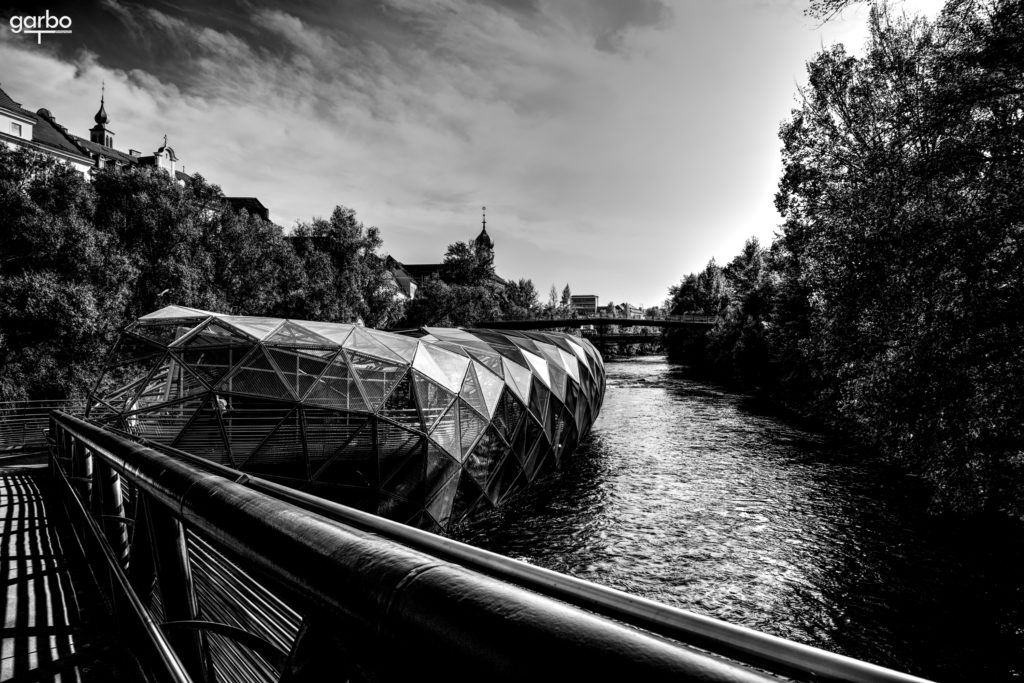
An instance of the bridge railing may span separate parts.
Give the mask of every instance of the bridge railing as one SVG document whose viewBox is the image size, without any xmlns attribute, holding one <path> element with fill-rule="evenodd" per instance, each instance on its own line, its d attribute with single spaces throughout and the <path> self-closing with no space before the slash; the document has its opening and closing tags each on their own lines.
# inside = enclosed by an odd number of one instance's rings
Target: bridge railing
<svg viewBox="0 0 1024 683">
<path fill-rule="evenodd" d="M 61 412 L 52 416 L 53 470 L 83 541 L 95 562 L 105 567 L 115 606 L 153 680 L 236 681 L 405 680 L 413 676 L 457 680 L 570 679 L 715 680 L 752 681 L 778 680 L 771 672 L 807 680 L 916 681 L 920 679 L 696 615 L 522 563 L 254 478 L 181 452 L 161 452 Z"/>
<path fill-rule="evenodd" d="M 37 400 L 33 401 L 0 401 L 0 459 L 6 455 L 27 450 L 45 451 L 46 447 L 46 435 L 50 411 L 59 409 L 75 414 L 83 414 L 86 402 L 80 400 Z"/>
</svg>

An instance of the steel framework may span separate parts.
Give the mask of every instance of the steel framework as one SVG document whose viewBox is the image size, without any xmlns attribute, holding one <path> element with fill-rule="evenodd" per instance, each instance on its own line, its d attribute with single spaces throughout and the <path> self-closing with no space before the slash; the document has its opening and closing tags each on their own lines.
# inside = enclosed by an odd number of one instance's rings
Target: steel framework
<svg viewBox="0 0 1024 683">
<path fill-rule="evenodd" d="M 600 409 L 605 386 L 603 361 L 590 342 L 566 334 L 429 328 L 402 335 L 343 324 L 225 315 L 171 305 L 141 318 L 125 329 L 90 397 L 87 416 L 96 422 L 349 505 L 422 528 L 441 531 L 483 506 L 498 505 L 568 455 L 589 431 Z"/>
</svg>

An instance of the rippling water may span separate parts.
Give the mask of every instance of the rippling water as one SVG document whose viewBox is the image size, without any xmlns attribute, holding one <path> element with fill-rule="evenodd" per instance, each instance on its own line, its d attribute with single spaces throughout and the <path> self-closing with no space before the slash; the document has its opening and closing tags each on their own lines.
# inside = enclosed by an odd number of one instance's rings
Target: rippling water
<svg viewBox="0 0 1024 683">
<path fill-rule="evenodd" d="M 608 387 L 601 415 L 590 438 L 560 472 L 537 484 L 501 509 L 457 531 L 460 540 L 519 559 L 724 620 L 941 681 L 1024 680 L 1024 544 L 1016 531 L 966 528 L 924 516 L 921 492 L 914 482 L 875 462 L 860 462 L 845 444 L 835 443 L 760 411 L 745 397 L 687 379 L 681 369 L 658 357 L 608 364 Z"/>
</svg>

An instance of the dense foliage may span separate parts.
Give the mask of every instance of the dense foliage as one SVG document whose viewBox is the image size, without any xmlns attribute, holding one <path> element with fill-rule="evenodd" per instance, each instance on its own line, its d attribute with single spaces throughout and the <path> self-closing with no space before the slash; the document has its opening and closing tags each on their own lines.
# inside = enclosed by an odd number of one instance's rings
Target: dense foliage
<svg viewBox="0 0 1024 683">
<path fill-rule="evenodd" d="M 400 318 L 402 305 L 393 279 L 377 252 L 382 243 L 377 228 L 365 228 L 350 210 L 339 206 L 329 218 L 298 225 L 292 235 L 257 216 L 228 210 L 220 190 L 196 175 L 182 186 L 160 170 L 140 169 L 129 172 L 98 171 L 91 181 L 67 166 L 35 154 L 0 148 L 0 400 L 81 396 L 116 335 L 131 320 L 170 303 L 235 314 L 284 316 L 331 321 L 363 320 L 370 325 L 385 325 Z"/>
<path fill-rule="evenodd" d="M 1024 514 L 1024 318 L 1018 311 L 1024 285 L 1024 2 L 951 0 L 935 22 L 892 15 L 883 3 L 871 11 L 869 42 L 862 57 L 850 56 L 840 45 L 825 50 L 810 63 L 801 105 L 781 127 L 784 169 L 776 201 L 784 224 L 770 251 L 752 241 L 725 269 L 711 263 L 703 273 L 689 276 L 670 292 L 673 307 L 720 315 L 719 323 L 703 345 L 676 343 L 676 349 L 720 375 L 763 390 L 839 425 L 933 483 L 937 508 Z"/>
</svg>

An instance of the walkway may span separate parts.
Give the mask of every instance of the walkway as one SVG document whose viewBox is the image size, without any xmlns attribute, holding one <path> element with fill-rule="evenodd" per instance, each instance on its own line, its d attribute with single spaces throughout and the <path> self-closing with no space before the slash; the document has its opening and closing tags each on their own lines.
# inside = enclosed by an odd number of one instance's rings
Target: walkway
<svg viewBox="0 0 1024 683">
<path fill-rule="evenodd" d="M 6 599 L 1 602 L 3 629 L 0 641 L 0 681 L 36 681 L 71 682 L 140 680 L 133 663 L 110 630 L 96 627 L 110 621 L 107 612 L 62 514 L 50 515 L 48 509 L 52 504 L 46 495 L 49 484 L 45 466 L 0 468 L 0 576 L 5 577 Z"/>
</svg>

